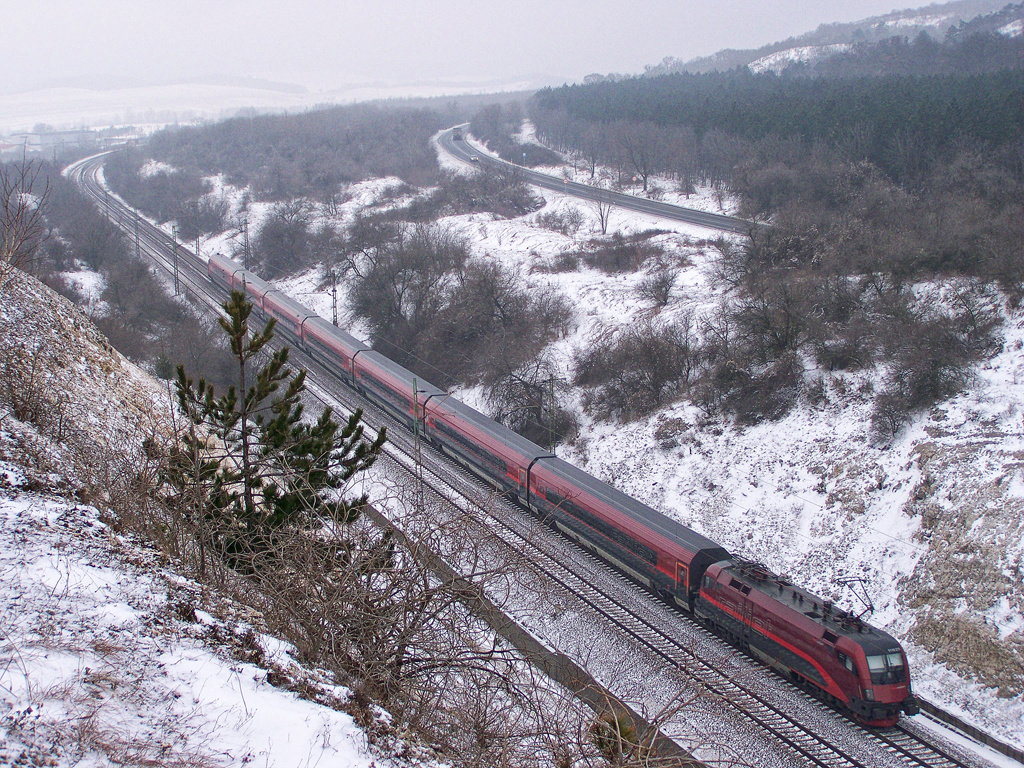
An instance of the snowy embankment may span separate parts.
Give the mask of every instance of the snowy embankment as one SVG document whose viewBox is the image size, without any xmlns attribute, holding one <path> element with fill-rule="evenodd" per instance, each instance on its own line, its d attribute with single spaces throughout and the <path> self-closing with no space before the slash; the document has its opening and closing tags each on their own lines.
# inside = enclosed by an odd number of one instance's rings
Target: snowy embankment
<svg viewBox="0 0 1024 768">
<path fill-rule="evenodd" d="M 0 296 L 0 339 L 5 395 L 0 411 L 0 710 L 0 764 L 64 766 L 85 765 L 232 765 L 305 766 L 321 764 L 359 766 L 407 764 L 384 756 L 344 709 L 348 691 L 330 685 L 324 674 L 301 668 L 289 655 L 290 647 L 259 632 L 260 618 L 175 573 L 165 555 L 116 531 L 103 510 L 123 480 L 124 458 L 141 454 L 146 441 L 168 433 L 168 393 L 113 351 L 80 311 L 31 278 L 18 278 Z M 35 360 L 26 378 L 12 373 L 24 360 Z"/>
<path fill-rule="evenodd" d="M 201 588 L 153 565 L 154 552 L 116 535 L 99 518 L 97 510 L 43 494 L 23 491 L 28 481 L 13 465 L 0 465 L 8 480 L 0 498 L 0 627 L 2 631 L 0 697 L 6 710 L 0 716 L 0 764 L 10 764 L 23 755 L 26 764 L 64 766 L 91 764 L 237 765 L 252 761 L 271 766 L 312 766 L 322 760 L 348 766 L 371 766 L 374 761 L 364 734 L 349 715 L 272 686 L 273 670 L 294 667 L 283 644 L 255 633 L 246 621 L 219 619 L 195 607 L 203 602 Z M 336 691 L 338 705 L 344 704 L 346 691 Z"/>
</svg>

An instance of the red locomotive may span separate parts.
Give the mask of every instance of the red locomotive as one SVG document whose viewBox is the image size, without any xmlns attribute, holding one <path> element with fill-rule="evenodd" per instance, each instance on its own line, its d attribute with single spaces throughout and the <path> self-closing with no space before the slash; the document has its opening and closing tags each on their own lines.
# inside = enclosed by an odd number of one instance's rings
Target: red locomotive
<svg viewBox="0 0 1024 768">
<path fill-rule="evenodd" d="M 902 711 L 916 713 L 905 655 L 896 639 L 757 566 L 735 559 L 720 545 L 593 477 L 464 404 L 324 320 L 229 259 L 214 255 L 209 261 L 209 275 L 219 286 L 245 291 L 263 314 L 277 319 L 279 328 L 295 343 L 333 365 L 336 376 L 412 428 L 418 420 L 421 432 L 434 446 L 582 546 L 646 588 L 725 634 L 730 640 L 794 682 L 812 688 L 863 723 L 882 727 L 894 724 Z"/>
<path fill-rule="evenodd" d="M 913 715 L 918 711 L 911 692 L 906 656 L 896 639 L 773 573 L 757 564 L 734 559 L 712 564 L 704 574 L 694 613 L 737 645 L 800 686 L 814 688 L 827 700 L 851 712 L 857 719 L 869 725 L 890 726 L 898 720 L 901 710 Z"/>
</svg>

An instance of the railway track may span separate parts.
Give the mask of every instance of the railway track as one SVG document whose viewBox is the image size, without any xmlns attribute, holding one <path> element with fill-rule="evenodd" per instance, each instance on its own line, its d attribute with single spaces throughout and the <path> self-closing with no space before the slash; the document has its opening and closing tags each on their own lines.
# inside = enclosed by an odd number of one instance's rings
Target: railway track
<svg viewBox="0 0 1024 768">
<path fill-rule="evenodd" d="M 535 567 L 549 580 L 673 670 L 680 670 L 692 687 L 757 727 L 800 765 L 852 768 L 883 766 L 972 767 L 981 763 L 911 727 L 878 730 L 862 729 L 815 704 L 811 718 L 793 712 L 792 699 L 812 700 L 804 691 L 776 677 L 771 682 L 786 693 L 783 697 L 755 681 L 768 675 L 762 667 L 747 662 L 698 623 L 664 606 L 646 593 L 623 582 L 622 577 L 585 551 L 559 538 L 539 534 L 540 523 L 513 504 L 497 497 L 477 478 L 447 461 L 432 449 L 418 444 L 400 423 L 347 387 L 328 387 L 339 380 L 330 367 L 294 346 L 298 361 L 313 374 L 307 382 L 312 394 L 324 404 L 350 410 L 362 408 L 369 424 L 389 426 L 388 459 L 439 498 L 458 507 L 482 526 L 500 531 L 504 544 L 519 553 L 528 552 Z M 169 250 L 174 247 L 167 235 L 103 190 L 99 178 L 101 156 L 76 163 L 68 173 L 112 220 L 134 238 L 137 220 L 140 251 L 171 276 L 176 272 L 178 283 L 212 309 L 218 311 L 223 293 L 209 281 L 200 259 L 179 245 L 177 265 Z M 831 721 L 829 728 L 821 728 L 821 720 Z M 730 659 L 723 672 L 722 658 Z"/>
<path fill-rule="evenodd" d="M 721 659 L 720 640 L 698 623 L 687 620 L 701 642 L 694 644 L 691 638 L 681 639 L 672 623 L 659 621 L 662 605 L 647 605 L 650 616 L 641 615 L 633 605 L 625 605 L 616 591 L 602 588 L 601 583 L 616 583 L 622 578 L 602 562 L 580 549 L 567 559 L 564 541 L 536 535 L 537 521 L 509 503 L 497 503 L 489 489 L 468 473 L 437 470 L 428 459 L 429 478 L 422 481 L 447 500 L 454 493 L 473 502 L 474 509 L 466 509 L 484 525 L 501 528 L 508 544 L 518 552 L 529 550 L 532 562 L 552 581 L 673 668 L 682 670 L 695 687 L 734 708 L 742 716 L 811 765 L 862 768 L 874 765 L 930 766 L 936 768 L 971 765 L 965 757 L 955 755 L 948 749 L 931 744 L 903 730 L 870 731 L 842 721 L 883 748 L 884 762 L 856 758 L 847 747 L 828 739 L 751 685 L 743 683 L 744 671 L 734 677 L 724 673 L 713 663 Z M 400 446 L 408 472 L 414 472 L 414 453 L 407 444 Z M 566 562 L 586 561 L 582 570 L 566 566 Z M 710 658 L 696 649 L 705 646 L 712 648 Z M 786 683 L 796 695 L 809 699 L 802 691 Z M 595 571 L 604 574 L 604 579 L 592 578 Z M 746 672 L 761 673 L 759 665 Z M 654 603 L 645 593 L 640 599 Z"/>
</svg>

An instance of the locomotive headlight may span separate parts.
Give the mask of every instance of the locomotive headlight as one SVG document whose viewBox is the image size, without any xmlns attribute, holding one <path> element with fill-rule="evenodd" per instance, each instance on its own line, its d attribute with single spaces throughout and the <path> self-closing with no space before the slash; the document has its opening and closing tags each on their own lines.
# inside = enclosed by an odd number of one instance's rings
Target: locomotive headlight
<svg viewBox="0 0 1024 768">
<path fill-rule="evenodd" d="M 865 691 L 865 699 L 868 701 L 875 701 L 875 696 L 873 688 L 866 688 Z"/>
</svg>

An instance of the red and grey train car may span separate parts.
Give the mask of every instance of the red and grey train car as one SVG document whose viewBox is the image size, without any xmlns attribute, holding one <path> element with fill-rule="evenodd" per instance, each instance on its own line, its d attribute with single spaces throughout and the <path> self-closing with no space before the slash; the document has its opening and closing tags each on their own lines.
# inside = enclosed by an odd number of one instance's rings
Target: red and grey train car
<svg viewBox="0 0 1024 768">
<path fill-rule="evenodd" d="M 913 715 L 918 710 L 911 692 L 906 655 L 896 639 L 757 564 L 736 560 L 728 560 L 713 564 L 704 573 L 694 613 L 769 666 L 800 685 L 816 687 L 830 701 L 850 711 L 859 720 L 870 725 L 893 726 L 903 710 Z"/>
<path fill-rule="evenodd" d="M 337 376 L 412 428 L 418 418 L 425 439 L 499 491 L 516 500 L 567 537 L 655 593 L 720 629 L 737 643 L 792 680 L 817 687 L 825 697 L 848 709 L 858 720 L 875 725 L 892 725 L 901 711 L 916 712 L 910 689 L 905 656 L 895 639 L 867 625 L 824 612 L 824 602 L 807 592 L 782 583 L 777 577 L 754 577 L 767 571 L 740 563 L 718 544 L 580 470 L 458 400 L 310 312 L 231 260 L 213 255 L 209 267 L 210 277 L 225 287 L 245 291 L 264 314 L 276 318 L 281 329 L 302 347 L 320 352 L 320 360 L 333 360 Z M 823 610 L 795 610 L 801 601 Z"/>
</svg>

